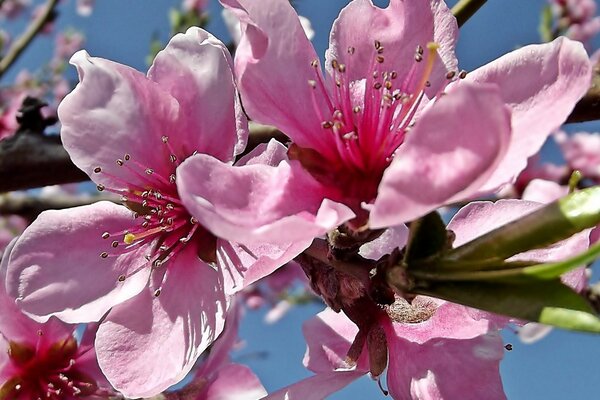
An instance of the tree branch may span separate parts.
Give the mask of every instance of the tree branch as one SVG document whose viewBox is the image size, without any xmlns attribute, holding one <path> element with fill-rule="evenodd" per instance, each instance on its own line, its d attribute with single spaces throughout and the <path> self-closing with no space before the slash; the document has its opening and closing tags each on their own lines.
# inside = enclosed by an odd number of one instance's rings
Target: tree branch
<svg viewBox="0 0 600 400">
<path fill-rule="evenodd" d="M 487 0 L 461 0 L 452 8 L 452 12 L 457 20 L 458 26 L 461 27 L 469 19 L 485 4 Z"/>
<path fill-rule="evenodd" d="M 591 87 L 586 94 L 576 105 L 570 116 L 567 119 L 566 123 L 572 123 L 599 120 L 600 118 L 600 64 L 597 64 L 594 68 L 594 70 Z"/>
<path fill-rule="evenodd" d="M 24 33 L 14 42 L 0 61 L 0 79 L 4 74 L 18 58 L 44 26 L 53 16 L 54 10 L 59 0 L 48 0 L 42 11 L 28 27 Z"/>
</svg>

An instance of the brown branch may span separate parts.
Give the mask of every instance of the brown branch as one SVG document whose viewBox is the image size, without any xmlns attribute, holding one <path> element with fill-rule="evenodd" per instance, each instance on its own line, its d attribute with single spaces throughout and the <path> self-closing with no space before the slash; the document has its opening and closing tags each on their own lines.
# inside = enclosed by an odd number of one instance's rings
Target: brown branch
<svg viewBox="0 0 600 400">
<path fill-rule="evenodd" d="M 600 63 L 594 67 L 594 72 L 591 86 L 586 94 L 576 105 L 570 116 L 567 119 L 566 123 L 584 122 L 587 121 L 600 120 Z"/>
<path fill-rule="evenodd" d="M 461 0 L 452 8 L 452 12 L 456 18 L 459 28 L 469 19 L 485 4 L 487 0 Z"/>
<path fill-rule="evenodd" d="M 95 202 L 104 200 L 117 202 L 117 199 L 113 196 L 100 195 L 94 196 L 76 196 L 64 194 L 59 195 L 45 196 L 40 197 L 20 196 L 8 195 L 0 196 L 0 215 L 18 215 L 30 220 L 35 219 L 41 212 L 52 209 L 62 209 L 91 204 Z"/>
<path fill-rule="evenodd" d="M 27 189 L 51 185 L 80 182 L 89 180 L 89 177 L 72 163 L 68 154 L 61 145 L 60 138 L 28 133 L 20 133 L 11 138 L 0 141 L 0 193 L 10 191 Z M 288 138 L 274 128 L 262 125 L 252 124 L 246 153 L 261 143 L 266 143 L 273 137 L 285 142 Z"/>
<path fill-rule="evenodd" d="M 42 11 L 28 27 L 24 33 L 14 42 L 0 61 L 0 79 L 5 72 L 9 69 L 37 35 L 48 21 L 53 18 L 54 10 L 57 5 L 59 0 L 48 0 Z"/>
<path fill-rule="evenodd" d="M 16 190 L 20 190 L 57 184 L 62 184 L 85 181 L 89 179 L 87 175 L 76 167 L 71 161 L 69 155 L 64 149 L 58 137 L 46 136 L 27 133 L 20 133 L 11 138 L 0 141 L 0 193 Z"/>
</svg>

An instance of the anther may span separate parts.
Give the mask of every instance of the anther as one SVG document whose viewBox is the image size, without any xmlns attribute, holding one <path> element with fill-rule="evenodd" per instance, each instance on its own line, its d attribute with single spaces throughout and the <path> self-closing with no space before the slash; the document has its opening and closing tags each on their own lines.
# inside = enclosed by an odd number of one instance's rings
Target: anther
<svg viewBox="0 0 600 400">
<path fill-rule="evenodd" d="M 166 144 L 168 141 L 168 136 L 162 136 L 161 138 L 162 142 Z"/>
<path fill-rule="evenodd" d="M 167 203 L 165 207 L 165 208 L 169 210 L 173 210 L 174 209 L 174 205 L 171 203 Z"/>
<path fill-rule="evenodd" d="M 172 153 L 169 157 L 170 161 L 173 163 L 175 163 L 177 161 L 177 157 L 173 154 Z"/>
<path fill-rule="evenodd" d="M 378 55 L 376 58 L 376 61 L 381 64 L 382 63 L 383 63 L 385 59 L 382 55 Z"/>
<path fill-rule="evenodd" d="M 161 290 L 160 289 L 156 289 L 154 292 L 154 297 L 159 297 L 161 293 Z"/>
<path fill-rule="evenodd" d="M 101 237 L 103 238 L 101 239 L 108 239 L 110 236 L 109 232 L 104 232 Z"/>
<path fill-rule="evenodd" d="M 108 253 L 106 252 L 102 252 L 100 255 L 100 257 L 104 259 L 108 257 Z"/>
<path fill-rule="evenodd" d="M 43 336 L 44 334 L 44 332 L 40 329 L 41 330 L 37 330 L 37 335 L 39 336 Z"/>
<path fill-rule="evenodd" d="M 100 184 L 97 185 L 97 190 L 101 192 L 104 191 L 105 187 L 104 185 Z"/>
<path fill-rule="evenodd" d="M 335 59 L 331 61 L 331 65 L 334 70 L 338 70 L 339 66 L 339 64 L 337 60 Z"/>
<path fill-rule="evenodd" d="M 328 129 L 332 128 L 333 125 L 332 122 L 328 121 L 323 121 L 321 124 L 322 128 L 324 129 Z"/>
<path fill-rule="evenodd" d="M 314 80 L 308 80 L 308 84 L 311 88 L 315 89 L 316 87 L 316 81 Z"/>
<path fill-rule="evenodd" d="M 126 277 L 125 275 L 121 275 L 118 277 L 118 281 L 121 282 L 125 281 Z"/>
<path fill-rule="evenodd" d="M 144 191 L 143 193 L 142 191 L 141 197 L 144 198 L 148 198 L 150 193 L 149 191 Z"/>
<path fill-rule="evenodd" d="M 431 85 L 430 81 L 426 81 L 425 84 L 426 87 L 430 87 Z"/>
<path fill-rule="evenodd" d="M 357 114 L 360 113 L 361 109 L 361 107 L 360 106 L 356 106 L 353 108 L 353 112 Z"/>
<path fill-rule="evenodd" d="M 123 166 L 124 164 L 123 160 L 122 159 L 118 159 L 117 158 L 116 163 L 119 166 Z"/>
<path fill-rule="evenodd" d="M 197 219 L 193 217 L 190 218 L 190 223 L 193 225 L 198 223 Z"/>
<path fill-rule="evenodd" d="M 351 46 L 350 47 L 349 46 L 347 50 L 348 54 L 350 54 L 351 55 L 355 53 L 355 48 Z"/>
<path fill-rule="evenodd" d="M 154 172 L 154 170 L 150 168 L 149 168 L 145 170 L 145 173 L 148 175 L 152 175 Z"/>
<path fill-rule="evenodd" d="M 159 259 L 157 259 L 153 261 L 152 266 L 156 268 L 160 267 L 163 263 L 163 261 Z"/>
<path fill-rule="evenodd" d="M 111 244 L 112 247 L 114 248 L 118 247 L 119 242 L 117 241 L 113 241 Z"/>
<path fill-rule="evenodd" d="M 338 70 L 340 73 L 344 73 L 346 71 L 346 67 L 345 64 L 340 64 Z"/>
<path fill-rule="evenodd" d="M 379 40 L 375 40 L 374 43 L 375 50 L 376 49 L 378 49 L 382 47 L 382 45 L 380 41 Z"/>
<path fill-rule="evenodd" d="M 453 79 L 456 75 L 456 71 L 449 71 L 446 75 L 446 79 Z"/>
<path fill-rule="evenodd" d="M 123 196 L 120 197 L 121 202 L 127 202 L 128 200 L 128 198 L 127 197 L 123 195 Z"/>
<path fill-rule="evenodd" d="M 459 78 L 462 79 L 464 79 L 467 75 L 467 71 L 463 70 L 459 73 Z"/>
<path fill-rule="evenodd" d="M 176 178 L 175 174 L 171 174 L 169 178 L 169 182 L 173 184 L 175 183 L 176 179 Z"/>
<path fill-rule="evenodd" d="M 513 349 L 513 345 L 509 343 L 508 343 L 504 346 L 507 351 L 512 351 Z"/>
<path fill-rule="evenodd" d="M 316 59 L 312 60 L 310 64 L 312 67 L 317 68 L 318 66 L 318 61 L 319 60 Z"/>
<path fill-rule="evenodd" d="M 389 81 L 385 81 L 385 87 L 387 90 L 391 90 L 392 86 L 392 82 L 388 80 Z"/>
<path fill-rule="evenodd" d="M 379 75 L 377 71 L 374 71 L 372 75 L 373 79 L 377 79 Z"/>
<path fill-rule="evenodd" d="M 424 54 L 424 50 L 422 46 L 420 45 L 418 45 L 416 49 L 416 54 L 424 55 L 422 54 Z"/>
<path fill-rule="evenodd" d="M 421 62 L 423 59 L 422 55 L 420 54 L 415 54 L 415 61 L 417 62 Z"/>
<path fill-rule="evenodd" d="M 130 154 L 126 153 L 124 156 L 124 160 L 127 161 L 129 161 L 131 157 Z"/>
<path fill-rule="evenodd" d="M 376 82 L 373 86 L 373 88 L 377 90 L 381 89 L 382 85 L 380 82 Z"/>
<path fill-rule="evenodd" d="M 93 169 L 94 173 L 100 173 L 102 171 L 101 167 L 97 167 Z"/>
<path fill-rule="evenodd" d="M 165 245 L 161 245 L 159 248 L 160 251 L 163 252 L 167 251 L 168 250 L 168 246 Z"/>
<path fill-rule="evenodd" d="M 392 80 L 396 79 L 398 75 L 396 71 L 392 71 L 390 75 L 390 77 Z"/>
</svg>

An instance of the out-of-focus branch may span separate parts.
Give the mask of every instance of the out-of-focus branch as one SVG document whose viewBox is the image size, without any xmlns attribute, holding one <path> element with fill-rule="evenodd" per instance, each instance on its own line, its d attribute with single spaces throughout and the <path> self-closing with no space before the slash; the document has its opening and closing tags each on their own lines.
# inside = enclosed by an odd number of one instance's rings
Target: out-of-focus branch
<svg viewBox="0 0 600 400">
<path fill-rule="evenodd" d="M 452 8 L 452 12 L 456 18 L 459 26 L 460 27 L 469 19 L 485 4 L 487 0 L 461 0 Z"/>
<path fill-rule="evenodd" d="M 0 215 L 18 215 L 30 220 L 34 219 L 42 212 L 51 209 L 63 209 L 90 204 L 94 202 L 103 200 L 114 201 L 116 197 L 103 195 L 91 196 L 77 196 L 65 194 L 40 197 L 20 196 L 8 195 L 0 196 Z"/>
<path fill-rule="evenodd" d="M 594 72 L 591 86 L 586 94 L 576 105 L 570 116 L 568 118 L 566 122 L 569 123 L 591 121 L 596 120 L 600 120 L 600 64 L 597 64 L 594 68 Z"/>
<path fill-rule="evenodd" d="M 58 137 L 52 137 L 35 134 L 21 133 L 11 138 L 0 141 L 0 193 L 17 190 L 21 190 L 57 184 L 62 184 L 86 181 L 90 178 L 75 166 L 71 161 L 68 154 L 62 146 Z M 252 124 L 246 153 L 261 143 L 266 143 L 273 137 L 285 143 L 287 137 L 274 128 L 262 125 Z"/>
<path fill-rule="evenodd" d="M 3 75 L 18 58 L 42 29 L 47 22 L 53 17 L 54 10 L 59 0 L 48 0 L 42 11 L 29 25 L 24 33 L 14 42 L 0 61 L 0 79 Z"/>
<path fill-rule="evenodd" d="M 77 168 L 71 161 L 68 154 L 64 149 L 58 137 L 53 137 L 33 134 L 21 133 L 11 138 L 0 141 L 0 192 L 7 192 L 57 184 L 61 184 L 85 181 L 89 179 L 86 174 Z"/>
</svg>

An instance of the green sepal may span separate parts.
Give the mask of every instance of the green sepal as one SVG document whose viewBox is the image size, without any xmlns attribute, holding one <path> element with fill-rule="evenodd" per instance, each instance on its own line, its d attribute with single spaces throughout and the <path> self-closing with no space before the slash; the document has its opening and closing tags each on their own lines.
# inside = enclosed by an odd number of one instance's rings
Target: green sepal
<svg viewBox="0 0 600 400">
<path fill-rule="evenodd" d="M 587 332 L 600 333 L 600 320 L 597 314 L 587 300 L 562 283 L 558 278 L 553 280 L 540 280 L 526 284 L 518 284 L 503 282 L 478 281 L 442 282 L 421 287 L 418 285 L 412 289 L 414 293 L 437 297 L 453 302 L 491 312 L 529 321 L 537 322 L 566 329 Z"/>
<path fill-rule="evenodd" d="M 596 186 L 573 193 L 534 212 L 489 232 L 448 252 L 445 256 L 448 260 L 503 260 L 515 255 L 529 250 L 546 247 L 569 237 L 585 229 L 593 227 L 600 223 L 600 186 Z"/>
<path fill-rule="evenodd" d="M 409 224 L 409 236 L 404 261 L 406 265 L 410 267 L 413 262 L 441 254 L 448 246 L 448 239 L 446 227 L 441 217 L 438 212 L 434 211 Z"/>
</svg>

